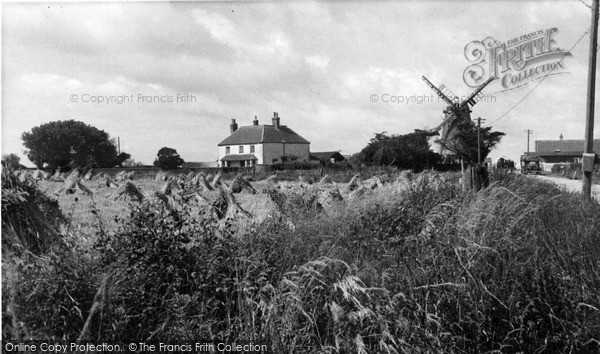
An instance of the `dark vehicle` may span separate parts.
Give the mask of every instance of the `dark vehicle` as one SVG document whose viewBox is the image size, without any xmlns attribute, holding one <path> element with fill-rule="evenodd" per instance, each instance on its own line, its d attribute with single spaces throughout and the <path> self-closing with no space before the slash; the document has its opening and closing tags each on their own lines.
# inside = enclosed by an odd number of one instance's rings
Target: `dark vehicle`
<svg viewBox="0 0 600 354">
<path fill-rule="evenodd" d="M 521 158 L 521 173 L 524 174 L 530 174 L 528 173 L 537 174 L 541 174 L 542 169 L 540 165 L 541 159 L 541 158 L 534 156 L 522 155 Z"/>
</svg>

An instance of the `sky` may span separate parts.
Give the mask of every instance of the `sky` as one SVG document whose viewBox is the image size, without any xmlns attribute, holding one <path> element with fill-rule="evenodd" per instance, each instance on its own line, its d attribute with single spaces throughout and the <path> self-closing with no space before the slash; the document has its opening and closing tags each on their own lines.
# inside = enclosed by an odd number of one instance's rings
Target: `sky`
<svg viewBox="0 0 600 354">
<path fill-rule="evenodd" d="M 590 0 L 548 1 L 463 1 L 333 2 L 131 2 L 3 3 L 1 9 L 1 154 L 17 153 L 25 165 L 33 166 L 24 155 L 21 134 L 50 121 L 75 119 L 105 131 L 113 138 L 120 138 L 121 150 L 131 154 L 134 161 L 151 164 L 161 146 L 174 147 L 185 161 L 214 161 L 218 158 L 217 144 L 228 136 L 232 118 L 240 125 L 251 125 L 255 115 L 261 124 L 270 124 L 274 112 L 279 112 L 280 121 L 311 142 L 311 151 L 339 151 L 347 156 L 360 151 L 376 133 L 407 134 L 417 129 L 432 128 L 440 125 L 446 104 L 431 95 L 435 93 L 420 79 L 423 74 L 438 87 L 443 84 L 458 96 L 466 96 L 474 90 L 463 81 L 463 73 L 470 64 L 465 55 L 466 44 L 490 37 L 501 43 L 537 31 L 556 27 L 553 46 L 572 53 L 564 59 L 562 72 L 507 91 L 497 79 L 481 91 L 487 96 L 473 107 L 472 118 L 485 118 L 484 125 L 507 134 L 490 155 L 494 160 L 502 156 L 515 160 L 527 149 L 527 129 L 532 130 L 530 150 L 535 140 L 584 138 L 590 36 L 586 34 L 591 24 Z M 600 119 L 596 119 L 595 136 L 600 139 Z"/>
</svg>

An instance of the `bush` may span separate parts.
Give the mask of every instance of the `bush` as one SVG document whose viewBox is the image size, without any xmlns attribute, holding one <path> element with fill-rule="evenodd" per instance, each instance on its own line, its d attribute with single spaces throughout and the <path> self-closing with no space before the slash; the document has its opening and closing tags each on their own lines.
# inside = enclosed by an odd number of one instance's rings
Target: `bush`
<svg viewBox="0 0 600 354">
<path fill-rule="evenodd" d="M 551 169 L 551 172 L 555 174 L 559 174 L 563 173 L 563 171 L 569 166 L 566 164 L 554 164 Z"/>
<path fill-rule="evenodd" d="M 580 163 L 570 163 L 569 165 L 569 169 L 572 171 L 581 171 L 582 169 L 582 164 Z"/>
<path fill-rule="evenodd" d="M 270 170 L 274 171 L 293 170 L 309 170 L 314 169 L 319 167 L 319 165 L 316 165 L 310 162 L 296 161 L 292 161 L 290 162 L 280 163 L 276 163 L 269 166 Z"/>
<path fill-rule="evenodd" d="M 4 262 L 9 271 L 5 273 L 2 290 L 4 299 L 9 301 L 2 301 L 3 311 L 3 339 L 21 340 L 26 339 L 46 340 L 51 339 L 58 340 L 62 339 L 75 340 L 80 334 L 93 302 L 100 273 L 95 261 L 89 251 L 81 248 L 73 241 L 55 245 L 42 260 L 31 256 L 24 256 Z M 4 327 L 9 323 L 21 325 L 9 329 Z"/>
<path fill-rule="evenodd" d="M 111 288 L 111 312 L 107 322 L 103 327 L 107 330 L 101 337 L 124 342 L 151 339 L 175 342 L 200 338 L 227 341 L 256 336 L 256 332 L 246 333 L 246 327 L 251 327 L 244 313 L 255 298 L 261 296 L 261 289 L 265 286 L 264 268 L 249 250 L 226 229 L 218 230 L 216 221 L 210 218 L 195 218 L 187 214 L 191 210 L 184 207 L 182 211 L 170 211 L 145 204 L 132 211 L 128 220 L 111 236 L 100 238 L 96 247 L 102 256 L 101 263 L 112 275 L 112 283 L 117 285 Z"/>
</svg>

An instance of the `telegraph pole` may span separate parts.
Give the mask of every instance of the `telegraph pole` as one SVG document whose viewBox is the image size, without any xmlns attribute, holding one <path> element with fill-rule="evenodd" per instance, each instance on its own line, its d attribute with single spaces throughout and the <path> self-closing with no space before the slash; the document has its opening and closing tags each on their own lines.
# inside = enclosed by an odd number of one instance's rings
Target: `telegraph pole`
<svg viewBox="0 0 600 354">
<path fill-rule="evenodd" d="M 586 125 L 585 132 L 584 153 L 593 153 L 594 112 L 596 68 L 598 28 L 599 8 L 599 0 L 594 0 L 592 4 L 592 19 L 590 37 L 590 48 L 588 74 L 588 89 L 586 111 Z M 591 199 L 592 173 L 591 171 L 584 171 L 582 193 L 584 199 Z"/>
<path fill-rule="evenodd" d="M 478 162 L 480 165 L 481 161 L 481 136 L 480 132 L 481 126 L 481 122 L 486 120 L 479 117 L 477 119 L 478 124 L 477 133 L 478 151 Z"/>
<path fill-rule="evenodd" d="M 527 133 L 527 155 L 529 155 L 530 149 L 529 151 L 530 139 L 530 135 L 533 134 L 533 131 L 529 129 L 526 129 L 528 130 L 523 131 Z"/>
</svg>

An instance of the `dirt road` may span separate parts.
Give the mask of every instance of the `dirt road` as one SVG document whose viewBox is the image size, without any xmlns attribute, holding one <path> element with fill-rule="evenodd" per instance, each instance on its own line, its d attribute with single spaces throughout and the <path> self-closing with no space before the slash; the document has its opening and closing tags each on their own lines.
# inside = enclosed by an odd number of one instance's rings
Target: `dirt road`
<svg viewBox="0 0 600 354">
<path fill-rule="evenodd" d="M 581 193 L 582 189 L 582 180 L 574 180 L 563 178 L 538 175 L 529 175 L 530 177 L 535 178 L 557 184 L 564 187 L 567 191 Z M 600 202 L 600 185 L 592 185 L 592 195 L 596 200 Z"/>
</svg>

